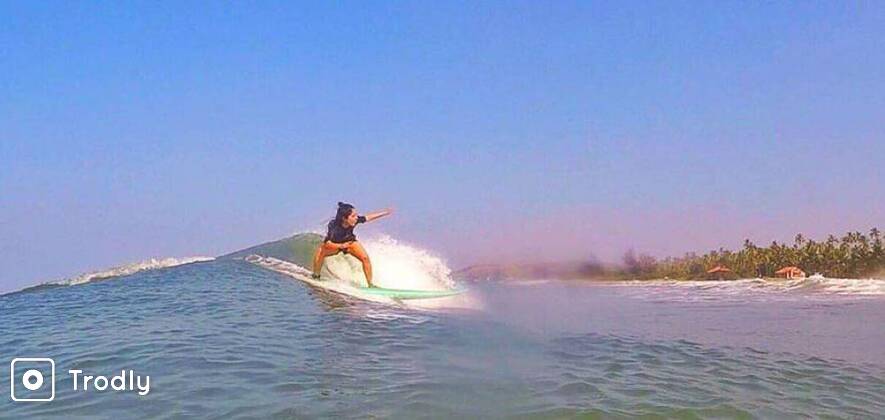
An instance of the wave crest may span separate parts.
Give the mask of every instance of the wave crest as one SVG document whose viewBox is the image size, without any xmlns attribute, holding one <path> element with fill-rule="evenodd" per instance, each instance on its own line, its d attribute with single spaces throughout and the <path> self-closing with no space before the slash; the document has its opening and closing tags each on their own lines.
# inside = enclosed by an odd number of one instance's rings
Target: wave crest
<svg viewBox="0 0 885 420">
<path fill-rule="evenodd" d="M 759 278 L 724 281 L 687 281 L 671 280 L 629 281 L 624 284 L 640 288 L 647 287 L 655 288 L 658 293 L 667 291 L 680 295 L 690 300 L 700 300 L 717 299 L 722 297 L 755 295 L 760 296 L 819 296 L 834 295 L 857 296 L 885 296 L 885 280 L 877 279 L 855 279 L 827 278 L 820 275 L 815 275 L 805 278 L 788 280 Z"/>
<path fill-rule="evenodd" d="M 178 266 L 198 262 L 212 261 L 215 258 L 200 256 L 177 258 L 172 257 L 164 258 L 151 258 L 147 260 L 82 274 L 75 277 L 69 278 L 55 282 L 51 282 L 48 284 L 63 285 L 76 285 L 88 283 L 93 281 L 134 274 L 141 271 L 152 270 Z"/>
</svg>

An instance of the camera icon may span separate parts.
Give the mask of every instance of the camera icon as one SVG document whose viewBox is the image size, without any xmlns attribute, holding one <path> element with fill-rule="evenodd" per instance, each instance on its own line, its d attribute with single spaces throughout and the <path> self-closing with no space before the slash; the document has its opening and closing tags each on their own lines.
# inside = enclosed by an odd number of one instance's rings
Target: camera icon
<svg viewBox="0 0 885 420">
<path fill-rule="evenodd" d="M 14 358 L 10 364 L 10 394 L 13 401 L 27 401 L 31 402 L 42 401 L 52 401 L 55 396 L 55 361 L 49 358 Z"/>
</svg>

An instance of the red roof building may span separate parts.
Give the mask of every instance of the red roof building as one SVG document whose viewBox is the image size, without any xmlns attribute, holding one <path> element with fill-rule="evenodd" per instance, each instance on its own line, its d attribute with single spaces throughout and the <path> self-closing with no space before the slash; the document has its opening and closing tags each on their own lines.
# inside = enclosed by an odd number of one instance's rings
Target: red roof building
<svg viewBox="0 0 885 420">
<path fill-rule="evenodd" d="M 797 267 L 793 266 L 789 266 L 781 269 L 775 272 L 775 276 L 788 279 L 801 278 L 805 278 L 807 274 Z"/>
</svg>

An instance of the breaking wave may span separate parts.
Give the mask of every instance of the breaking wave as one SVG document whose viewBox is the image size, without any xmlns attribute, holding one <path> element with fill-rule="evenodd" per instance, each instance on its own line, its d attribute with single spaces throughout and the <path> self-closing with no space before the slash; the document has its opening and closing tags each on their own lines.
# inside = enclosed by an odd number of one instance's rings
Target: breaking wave
<svg viewBox="0 0 885 420">
<path fill-rule="evenodd" d="M 95 281 L 107 280 L 116 277 L 130 275 L 143 271 L 174 267 L 193 263 L 211 261 L 215 259 L 211 257 L 197 256 L 195 257 L 188 257 L 176 258 L 172 257 L 162 258 L 152 258 L 138 262 L 81 274 L 76 276 L 55 281 L 50 281 L 9 293 L 7 295 L 53 288 L 86 284 Z"/>
<path fill-rule="evenodd" d="M 763 297 L 826 296 L 835 295 L 865 297 L 885 296 L 885 280 L 879 279 L 856 279 L 828 278 L 817 274 L 806 278 L 794 279 L 765 279 L 759 278 L 728 281 L 686 281 L 672 280 L 628 281 L 621 284 L 628 286 L 634 286 L 640 290 L 654 287 L 655 293 L 674 294 L 679 295 L 689 300 L 708 300 L 722 298 L 753 295 Z"/>
<path fill-rule="evenodd" d="M 88 283 L 93 281 L 128 275 L 147 270 L 152 270 L 172 267 L 199 262 L 213 261 L 213 257 L 196 256 L 192 257 L 176 258 L 172 257 L 164 258 L 152 258 L 143 261 L 110 268 L 83 274 L 56 282 L 53 284 L 62 285 L 75 285 Z"/>
</svg>

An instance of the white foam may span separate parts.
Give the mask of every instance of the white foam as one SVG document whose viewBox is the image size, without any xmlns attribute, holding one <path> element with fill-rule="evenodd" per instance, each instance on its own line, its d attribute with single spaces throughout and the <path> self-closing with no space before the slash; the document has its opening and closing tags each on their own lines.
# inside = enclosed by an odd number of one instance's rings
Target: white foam
<svg viewBox="0 0 885 420">
<path fill-rule="evenodd" d="M 668 280 L 636 281 L 622 282 L 623 285 L 634 286 L 641 290 L 648 287 L 655 289 L 655 294 L 659 296 L 668 293 L 677 295 L 681 298 L 688 300 L 708 300 L 729 297 L 735 297 L 755 295 L 772 297 L 844 295 L 849 296 L 885 296 L 885 280 L 877 279 L 852 279 L 830 278 L 817 274 L 807 278 L 791 279 L 744 279 L 729 281 L 690 281 Z"/>
<path fill-rule="evenodd" d="M 452 278 L 450 269 L 442 258 L 429 251 L 394 239 L 387 235 L 361 237 L 360 240 L 369 256 L 373 266 L 373 283 L 381 287 L 399 289 L 426 290 L 447 290 L 461 288 Z M 466 293 L 442 299 L 423 299 L 407 301 L 408 306 L 426 309 L 460 309 L 479 310 L 484 306 L 473 293 Z"/>
<path fill-rule="evenodd" d="M 428 251 L 396 240 L 387 235 L 360 235 L 360 241 L 369 256 L 373 269 L 373 285 L 380 287 L 394 289 L 423 290 L 437 290 L 442 291 L 460 288 L 451 277 L 451 271 L 442 258 Z M 335 290 L 340 286 L 324 283 L 323 287 L 369 300 L 390 303 L 392 299 L 362 294 L 353 290 L 353 284 L 364 285 L 365 279 L 361 264 L 353 257 L 339 254 L 326 258 L 323 270 L 324 276 L 335 279 L 343 279 L 348 281 L 347 287 L 342 286 L 341 290 Z M 434 299 L 404 300 L 401 305 L 426 309 L 478 309 L 482 306 L 469 292 L 453 296 Z M 250 256 L 246 260 L 270 269 L 307 281 L 304 277 L 311 273 L 306 268 L 272 258 L 256 256 Z"/>
<path fill-rule="evenodd" d="M 365 294 L 360 292 L 352 278 L 348 279 L 344 279 L 328 276 L 329 272 L 324 273 L 327 275 L 323 280 L 316 280 L 311 277 L 311 271 L 305 268 L 293 263 L 271 257 L 265 257 L 253 254 L 246 257 L 246 261 L 277 272 L 293 277 L 311 285 L 329 290 L 338 293 L 352 296 L 371 301 L 382 303 L 391 303 L 395 301 L 388 297 Z"/>
<path fill-rule="evenodd" d="M 443 259 L 427 251 L 398 241 L 386 235 L 382 235 L 375 238 L 360 239 L 372 262 L 373 274 L 373 283 L 381 287 L 400 289 L 431 290 L 448 290 L 456 287 L 451 277 L 451 271 L 446 264 Z"/>
<path fill-rule="evenodd" d="M 70 278 L 55 282 L 51 282 L 48 284 L 69 285 L 75 285 L 87 283 L 97 280 L 133 274 L 141 271 L 172 267 L 198 262 L 213 261 L 213 257 L 194 256 L 196 257 L 172 258 L 174 257 L 162 258 L 152 258 L 139 262 L 119 266 L 83 274 Z"/>
<path fill-rule="evenodd" d="M 885 295 L 885 280 L 877 279 L 832 279 L 828 278 L 818 279 L 810 278 L 807 280 L 817 282 L 818 287 L 828 292 L 838 294 L 861 295 Z"/>
</svg>

